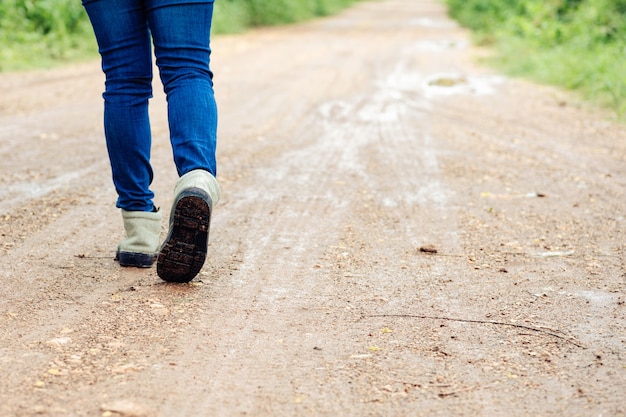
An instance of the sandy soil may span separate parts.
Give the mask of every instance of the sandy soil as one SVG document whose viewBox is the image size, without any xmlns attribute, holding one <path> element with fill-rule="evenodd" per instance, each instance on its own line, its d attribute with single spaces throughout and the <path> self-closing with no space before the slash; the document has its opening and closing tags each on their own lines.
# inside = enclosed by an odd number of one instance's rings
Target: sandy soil
<svg viewBox="0 0 626 417">
<path fill-rule="evenodd" d="M 97 61 L 43 72 L 0 75 L 0 416 L 6 416 L 521 416 L 626 416 L 626 219 L 626 129 L 607 114 L 587 109 L 568 94 L 504 77 L 477 65 L 467 34 L 448 19 L 440 3 L 433 0 L 388 0 L 363 3 L 339 16 L 285 28 L 260 30 L 214 40 L 214 66 L 220 111 L 219 176 L 225 192 L 212 224 L 209 260 L 198 278 L 187 286 L 161 283 L 154 270 L 121 269 L 112 259 L 123 230 L 111 182 L 101 124 L 103 79 Z M 152 105 L 156 201 L 168 215 L 175 175 L 168 141 L 164 100 L 159 88 Z"/>
</svg>

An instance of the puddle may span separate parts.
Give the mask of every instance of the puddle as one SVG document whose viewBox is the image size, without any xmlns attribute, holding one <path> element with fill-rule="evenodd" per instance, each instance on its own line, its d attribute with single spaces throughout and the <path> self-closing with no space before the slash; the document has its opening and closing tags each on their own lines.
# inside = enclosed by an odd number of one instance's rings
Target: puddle
<svg viewBox="0 0 626 417">
<path fill-rule="evenodd" d="M 457 86 L 463 84 L 467 84 L 467 79 L 460 77 L 440 77 L 442 78 L 437 78 L 430 81 L 428 83 L 429 86 L 446 87 L 452 87 Z"/>
<path fill-rule="evenodd" d="M 431 98 L 435 96 L 445 96 L 461 94 L 487 95 L 496 93 L 497 87 L 505 81 L 505 77 L 501 76 L 488 75 L 478 76 L 466 76 L 458 74 L 435 74 L 428 77 L 424 82 L 423 87 L 426 97 Z"/>
</svg>

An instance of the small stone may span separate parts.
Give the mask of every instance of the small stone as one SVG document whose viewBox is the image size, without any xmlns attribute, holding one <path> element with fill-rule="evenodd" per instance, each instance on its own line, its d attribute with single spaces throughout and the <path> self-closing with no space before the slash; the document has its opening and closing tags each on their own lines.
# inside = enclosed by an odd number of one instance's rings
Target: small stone
<svg viewBox="0 0 626 417">
<path fill-rule="evenodd" d="M 50 346 L 60 347 L 63 346 L 70 344 L 72 340 L 68 337 L 63 337 L 59 338 L 55 338 L 47 341 L 46 344 Z"/>
<path fill-rule="evenodd" d="M 114 413 L 118 414 L 124 417 L 152 417 L 154 414 L 154 412 L 145 406 L 128 400 L 119 400 L 114 402 L 101 406 L 101 410 L 103 411 L 103 415 L 108 412 L 110 417 Z"/>
<path fill-rule="evenodd" d="M 419 251 L 423 253 L 435 254 L 439 253 L 438 252 L 437 248 L 433 245 L 424 245 L 419 248 Z"/>
</svg>

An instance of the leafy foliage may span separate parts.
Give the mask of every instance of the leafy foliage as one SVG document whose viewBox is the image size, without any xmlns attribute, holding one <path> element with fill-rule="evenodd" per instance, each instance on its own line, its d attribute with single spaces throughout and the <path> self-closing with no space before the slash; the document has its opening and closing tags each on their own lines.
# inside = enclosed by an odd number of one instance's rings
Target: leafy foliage
<svg viewBox="0 0 626 417">
<path fill-rule="evenodd" d="M 97 51 L 95 40 L 86 14 L 79 0 L 0 0 L 0 71 L 50 65 L 62 61 L 77 59 L 84 56 L 93 57 Z M 317 16 L 322 16 L 334 13 L 354 3 L 359 0 L 216 0 L 213 27 L 214 33 L 227 33 L 240 32 L 251 26 L 283 24 L 300 21 Z"/>
<path fill-rule="evenodd" d="M 626 56 L 626 0 L 447 0 L 452 17 L 476 32 L 479 42 L 494 45 L 500 53 L 494 61 L 516 75 L 526 75 L 543 82 L 551 83 L 578 90 L 590 98 L 614 108 L 620 116 L 626 114 L 626 77 L 623 69 Z"/>
<path fill-rule="evenodd" d="M 0 42 L 3 46 L 0 50 L 0 70 L 28 66 L 34 61 L 40 65 L 44 65 L 52 60 L 68 59 L 83 55 L 85 51 L 94 46 L 93 36 L 90 29 L 88 21 L 80 2 L 76 0 L 1 0 L 0 5 Z"/>
<path fill-rule="evenodd" d="M 216 33 L 230 33 L 239 31 L 249 26 L 273 25 L 298 22 L 314 17 L 330 15 L 360 0 L 216 0 L 214 25 Z"/>
</svg>

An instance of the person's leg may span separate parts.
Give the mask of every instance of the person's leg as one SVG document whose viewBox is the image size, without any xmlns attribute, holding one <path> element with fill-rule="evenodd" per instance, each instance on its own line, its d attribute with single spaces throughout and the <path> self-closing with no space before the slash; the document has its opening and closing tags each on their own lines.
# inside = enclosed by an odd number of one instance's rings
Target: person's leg
<svg viewBox="0 0 626 417">
<path fill-rule="evenodd" d="M 213 75 L 210 69 L 210 35 L 213 7 L 213 0 L 187 2 L 183 0 L 147 0 L 149 26 L 153 38 L 156 58 L 168 103 L 168 116 L 171 140 L 176 168 L 180 176 L 197 169 L 205 170 L 216 176 L 216 162 L 215 158 L 217 122 L 217 108 L 214 96 L 212 79 Z"/>
<path fill-rule="evenodd" d="M 215 150 L 216 146 L 217 110 L 213 92 L 212 75 L 209 67 L 210 59 L 210 32 L 213 8 L 213 2 L 209 0 L 147 0 L 149 26 L 153 37 L 157 62 L 167 98 L 170 135 L 176 167 L 180 177 L 175 187 L 174 200 L 171 212 L 169 233 L 162 246 L 157 261 L 157 273 L 164 281 L 187 282 L 194 278 L 201 269 L 206 259 L 208 238 L 213 207 L 219 199 L 220 189 L 215 178 L 216 171 Z"/>
<path fill-rule="evenodd" d="M 152 94 L 152 51 L 143 0 L 83 0 L 83 4 L 91 20 L 102 58 L 102 68 L 106 77 L 106 86 L 104 94 L 104 122 L 106 142 L 110 160 L 114 185 L 118 194 L 117 207 L 121 208 L 126 235 L 117 248 L 116 258 L 122 266 L 149 267 L 155 261 L 158 250 L 161 225 L 161 212 L 154 209 L 153 194 L 149 189 L 153 175 L 150 161 L 151 135 L 148 114 L 148 100 Z"/>
<path fill-rule="evenodd" d="M 83 0 L 83 4 L 92 23 L 102 58 L 102 68 L 106 76 L 106 86 L 104 94 L 104 121 L 106 142 L 111 164 L 113 180 L 118 196 L 117 207 L 129 211 L 152 211 L 154 207 L 152 200 L 154 196 L 149 188 L 153 177 L 150 161 L 151 135 L 148 112 L 148 101 L 152 94 L 152 53 L 147 19 L 143 0 Z"/>
</svg>

